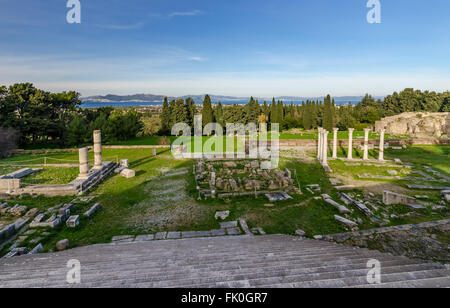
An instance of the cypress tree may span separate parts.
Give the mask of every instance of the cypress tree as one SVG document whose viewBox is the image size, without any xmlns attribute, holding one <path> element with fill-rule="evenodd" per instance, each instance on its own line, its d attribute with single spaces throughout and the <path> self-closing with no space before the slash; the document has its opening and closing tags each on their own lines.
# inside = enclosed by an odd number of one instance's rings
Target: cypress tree
<svg viewBox="0 0 450 308">
<path fill-rule="evenodd" d="M 161 129 L 160 134 L 164 135 L 169 133 L 170 131 L 171 125 L 170 127 L 171 119 L 171 115 L 167 97 L 165 97 L 164 100 L 161 117 Z"/>
<path fill-rule="evenodd" d="M 175 108 L 176 103 L 175 100 L 171 100 L 173 101 L 170 101 L 169 106 L 170 118 L 169 125 L 169 129 L 170 131 L 174 124 L 176 124 L 174 116 L 174 112 L 176 107 Z"/>
<path fill-rule="evenodd" d="M 303 126 L 305 130 L 310 130 L 312 125 L 311 108 L 311 103 L 308 99 L 305 105 L 304 103 L 303 114 Z"/>
<path fill-rule="evenodd" d="M 186 100 L 186 104 L 187 114 L 188 124 L 192 127 L 193 127 L 194 121 L 194 116 L 196 115 L 197 111 L 195 104 L 195 101 L 191 98 L 187 98 Z"/>
<path fill-rule="evenodd" d="M 332 109 L 331 98 L 329 94 L 325 99 L 325 101 L 323 109 L 323 119 L 322 124 L 324 129 L 331 132 L 333 127 L 333 120 Z"/>
<path fill-rule="evenodd" d="M 213 122 L 213 111 L 211 102 L 210 97 L 209 95 L 206 95 L 204 100 L 203 103 L 202 115 L 203 127 L 208 124 Z"/>
<path fill-rule="evenodd" d="M 183 99 L 177 99 L 175 103 L 174 109 L 172 113 L 173 118 L 173 122 L 174 124 L 179 123 L 187 123 L 188 121 L 188 114 L 186 106 Z"/>
<path fill-rule="evenodd" d="M 270 122 L 273 123 L 279 123 L 278 118 L 277 107 L 275 102 L 275 98 L 273 98 L 271 107 L 270 116 Z"/>
<path fill-rule="evenodd" d="M 224 120 L 223 109 L 221 102 L 219 102 L 214 112 L 215 122 L 219 124 L 223 127 L 225 126 Z"/>
</svg>

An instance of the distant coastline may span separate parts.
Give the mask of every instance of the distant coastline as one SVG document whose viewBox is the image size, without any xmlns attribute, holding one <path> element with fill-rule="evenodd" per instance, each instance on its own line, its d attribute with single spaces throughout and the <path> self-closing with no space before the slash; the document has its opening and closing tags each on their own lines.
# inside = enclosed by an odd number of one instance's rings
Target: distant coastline
<svg viewBox="0 0 450 308">
<path fill-rule="evenodd" d="M 142 101 L 118 102 L 109 102 L 87 101 L 83 101 L 81 107 L 84 108 L 89 108 L 112 107 L 136 107 L 160 106 L 164 103 L 160 101 L 146 102 Z M 230 105 L 234 104 L 243 105 L 248 103 L 248 100 L 235 100 L 231 101 L 220 101 L 224 105 Z M 361 100 L 349 100 L 351 101 L 343 100 L 335 100 L 336 105 L 343 105 L 349 103 L 353 105 L 357 104 Z M 283 100 L 284 103 L 287 104 L 301 105 L 303 101 L 289 101 Z M 202 104 L 202 101 L 196 101 L 195 103 L 198 105 Z M 213 101 L 213 104 L 217 104 L 218 101 Z M 268 104 L 271 104 L 271 101 L 267 101 Z M 260 101 L 260 104 L 263 104 L 263 102 Z"/>
</svg>

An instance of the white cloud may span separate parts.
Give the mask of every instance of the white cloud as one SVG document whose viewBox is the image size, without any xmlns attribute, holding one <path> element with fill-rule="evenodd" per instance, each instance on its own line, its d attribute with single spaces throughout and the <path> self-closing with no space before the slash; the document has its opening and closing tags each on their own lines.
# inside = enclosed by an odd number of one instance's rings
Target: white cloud
<svg viewBox="0 0 450 308">
<path fill-rule="evenodd" d="M 168 16 L 170 17 L 183 16 L 195 16 L 203 14 L 203 11 L 198 10 L 194 10 L 192 11 L 174 12 L 169 14 Z"/>
<path fill-rule="evenodd" d="M 138 22 L 138 23 L 126 25 L 112 24 L 97 24 L 94 26 L 101 28 L 115 30 L 134 30 L 142 28 L 145 24 L 144 22 Z"/>
</svg>

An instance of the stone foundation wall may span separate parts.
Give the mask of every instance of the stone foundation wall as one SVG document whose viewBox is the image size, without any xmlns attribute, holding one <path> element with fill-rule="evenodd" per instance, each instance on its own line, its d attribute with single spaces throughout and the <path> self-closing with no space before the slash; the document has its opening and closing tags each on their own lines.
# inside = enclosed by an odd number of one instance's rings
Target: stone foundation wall
<svg viewBox="0 0 450 308">
<path fill-rule="evenodd" d="M 415 258 L 435 261 L 450 264 L 450 252 L 449 248 L 450 240 L 450 219 L 432 222 L 427 222 L 415 225 L 407 225 L 383 228 L 323 236 L 321 239 L 347 245 L 368 248 L 399 255 Z"/>
</svg>

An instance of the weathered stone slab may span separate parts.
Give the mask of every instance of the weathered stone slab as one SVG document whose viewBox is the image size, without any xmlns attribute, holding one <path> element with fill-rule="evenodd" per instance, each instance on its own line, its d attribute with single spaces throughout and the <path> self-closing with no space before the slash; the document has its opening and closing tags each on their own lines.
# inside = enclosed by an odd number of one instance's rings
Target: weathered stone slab
<svg viewBox="0 0 450 308">
<path fill-rule="evenodd" d="M 74 228 L 78 226 L 79 224 L 79 215 L 75 215 L 70 217 L 69 218 L 66 223 L 67 227 L 72 228 Z"/>
<path fill-rule="evenodd" d="M 155 234 L 155 240 L 163 240 L 167 238 L 167 232 L 159 232 Z"/>
<path fill-rule="evenodd" d="M 239 223 L 242 229 L 246 235 L 252 235 L 254 234 L 250 231 L 248 226 L 245 220 L 243 219 L 239 219 Z"/>
<path fill-rule="evenodd" d="M 123 235 L 119 236 L 115 236 L 112 238 L 112 242 L 116 242 L 133 239 L 135 237 L 132 235 Z"/>
<path fill-rule="evenodd" d="M 167 239 L 180 239 L 181 237 L 181 232 L 168 232 L 167 235 Z"/>
<path fill-rule="evenodd" d="M 120 175 L 126 178 L 131 178 L 135 177 L 135 171 L 130 169 L 125 169 L 123 170 L 122 170 L 120 174 L 122 174 Z"/>
<path fill-rule="evenodd" d="M 14 226 L 15 224 L 15 230 L 19 230 L 27 223 L 29 219 L 19 218 L 19 219 L 15 221 Z"/>
<path fill-rule="evenodd" d="M 333 206 L 342 214 L 348 214 L 352 212 L 344 206 L 339 204 L 330 198 L 324 198 L 322 194 L 322 196 L 325 202 Z"/>
<path fill-rule="evenodd" d="M 101 204 L 97 203 L 93 205 L 89 210 L 84 213 L 84 216 L 89 217 L 91 217 L 94 213 L 98 211 L 100 207 L 100 205 Z"/>
<path fill-rule="evenodd" d="M 39 210 L 38 208 L 35 208 L 31 209 L 26 213 L 24 217 L 27 218 L 33 218 L 37 215 L 39 214 Z"/>
<path fill-rule="evenodd" d="M 147 235 L 140 235 L 136 237 L 134 241 L 136 242 L 140 242 L 153 241 L 155 238 L 154 234 L 149 234 Z"/>
<path fill-rule="evenodd" d="M 16 230 L 15 228 L 15 224 L 11 224 L 6 226 L 1 230 L 0 231 L 0 242 L 1 242 L 8 239 L 13 235 Z"/>
<path fill-rule="evenodd" d="M 405 205 L 410 208 L 414 210 L 425 209 L 425 207 L 419 204 L 413 203 L 406 203 Z"/>
<path fill-rule="evenodd" d="M 226 230 L 224 229 L 213 229 L 215 230 L 211 230 L 212 237 L 213 236 L 225 236 L 226 234 Z"/>
<path fill-rule="evenodd" d="M 384 192 L 383 190 L 383 203 L 386 205 L 398 204 L 402 204 L 415 203 L 416 199 L 412 197 L 405 195 L 385 190 Z"/>
<path fill-rule="evenodd" d="M 196 237 L 210 237 L 212 235 L 211 232 L 212 231 L 197 231 L 196 233 Z"/>
<path fill-rule="evenodd" d="M 424 190 L 450 190 L 450 187 L 438 186 L 419 185 L 414 185 L 408 184 L 406 186 L 411 189 Z"/>
<path fill-rule="evenodd" d="M 352 229 L 357 228 L 358 224 L 354 222 L 343 217 L 336 215 L 335 214 L 334 219 L 337 221 Z"/>
<path fill-rule="evenodd" d="M 43 248 L 42 244 L 39 244 L 31 250 L 28 254 L 31 255 L 40 253 L 43 249 Z"/>
<path fill-rule="evenodd" d="M 117 173 L 118 174 L 122 172 L 122 171 L 126 168 L 122 166 L 117 168 L 115 170 L 114 168 L 114 173 Z"/>
<path fill-rule="evenodd" d="M 238 222 L 236 221 L 232 221 L 228 222 L 224 222 L 220 223 L 220 228 L 223 229 L 229 228 L 233 228 L 238 226 Z"/>
<path fill-rule="evenodd" d="M 241 230 L 238 228 L 227 228 L 229 229 L 225 229 L 227 230 L 227 234 L 230 235 L 239 235 L 241 234 Z"/>
<path fill-rule="evenodd" d="M 196 233 L 196 231 L 185 231 L 183 232 L 182 233 L 182 238 L 193 238 L 197 236 Z"/>
</svg>

